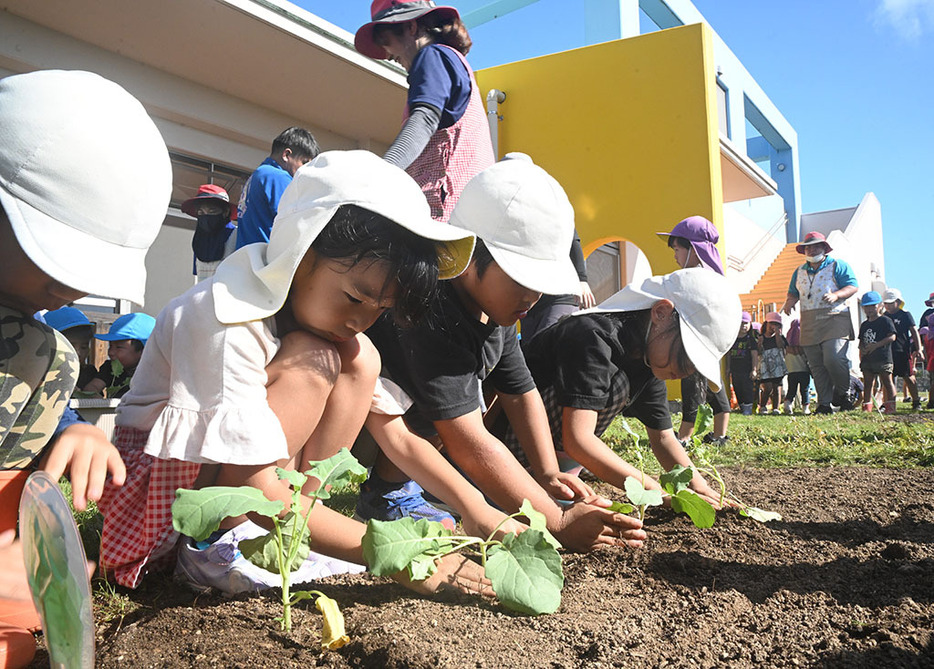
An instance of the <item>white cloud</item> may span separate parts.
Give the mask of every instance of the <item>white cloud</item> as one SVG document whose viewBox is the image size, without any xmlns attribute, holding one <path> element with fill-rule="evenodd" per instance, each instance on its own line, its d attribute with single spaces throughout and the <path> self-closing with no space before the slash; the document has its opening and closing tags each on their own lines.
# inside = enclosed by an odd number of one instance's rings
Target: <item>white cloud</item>
<svg viewBox="0 0 934 669">
<path fill-rule="evenodd" d="M 911 42 L 915 42 L 921 39 L 924 34 L 934 29 L 934 0 L 880 0 L 875 12 L 875 17 L 877 24 L 883 24 L 891 26 L 901 38 Z"/>
</svg>

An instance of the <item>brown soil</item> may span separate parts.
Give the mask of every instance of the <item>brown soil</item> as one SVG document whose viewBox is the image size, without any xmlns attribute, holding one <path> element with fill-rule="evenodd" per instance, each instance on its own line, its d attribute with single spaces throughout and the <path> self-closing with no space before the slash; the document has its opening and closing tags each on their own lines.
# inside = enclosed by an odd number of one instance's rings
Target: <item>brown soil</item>
<svg viewBox="0 0 934 669">
<path fill-rule="evenodd" d="M 682 516 L 656 510 L 649 523 L 650 541 L 642 550 L 609 549 L 591 555 L 565 555 L 566 584 L 561 608 L 556 614 L 532 618 L 510 614 L 494 603 L 451 594 L 432 600 L 416 598 L 394 584 L 364 576 L 326 581 L 320 588 L 342 604 L 352 642 L 342 650 L 323 653 L 319 650 L 320 617 L 312 606 L 300 605 L 294 616 L 295 630 L 289 636 L 279 631 L 277 602 L 273 596 L 230 599 L 214 596 L 196 596 L 158 576 L 130 596 L 141 608 L 98 628 L 98 666 L 103 667 L 550 667 L 721 667 L 725 666 L 934 667 L 934 471 L 896 471 L 838 468 L 834 469 L 727 470 L 730 486 L 760 507 L 781 512 L 785 520 L 764 525 L 733 513 L 721 514 L 713 529 L 697 530 Z M 47 662 L 40 652 L 36 668 Z"/>
</svg>

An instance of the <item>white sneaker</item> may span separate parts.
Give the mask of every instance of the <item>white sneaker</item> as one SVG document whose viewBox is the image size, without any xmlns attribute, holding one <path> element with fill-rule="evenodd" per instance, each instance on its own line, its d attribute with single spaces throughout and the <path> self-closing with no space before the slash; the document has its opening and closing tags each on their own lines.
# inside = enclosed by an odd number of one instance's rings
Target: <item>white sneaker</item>
<svg viewBox="0 0 934 669">
<path fill-rule="evenodd" d="M 803 414 L 806 415 L 811 415 L 810 405 L 804 405 Z"/>
<path fill-rule="evenodd" d="M 243 557 L 238 547 L 240 541 L 257 537 L 267 533 L 265 529 L 249 521 L 245 522 L 228 531 L 212 544 L 200 549 L 192 538 L 183 536 L 179 544 L 174 577 L 195 590 L 206 591 L 213 588 L 227 594 L 236 594 L 244 592 L 256 592 L 273 587 L 281 587 L 282 583 L 280 576 L 256 566 Z M 342 573 L 359 573 L 365 570 L 363 566 L 330 557 L 311 551 L 308 557 L 298 570 L 291 572 L 290 584 L 298 584 Z"/>
<path fill-rule="evenodd" d="M 792 402 L 788 401 L 787 400 L 784 404 L 784 414 L 789 415 L 793 414 L 793 407 Z"/>
</svg>

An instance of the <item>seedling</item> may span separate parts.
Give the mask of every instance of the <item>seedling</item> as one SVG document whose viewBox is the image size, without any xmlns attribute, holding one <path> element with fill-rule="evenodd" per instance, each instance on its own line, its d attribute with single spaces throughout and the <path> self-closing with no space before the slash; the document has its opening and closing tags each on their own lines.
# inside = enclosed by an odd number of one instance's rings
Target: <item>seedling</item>
<svg viewBox="0 0 934 669">
<path fill-rule="evenodd" d="M 279 620 L 283 630 L 291 631 L 291 607 L 301 600 L 315 598 L 315 605 L 324 617 L 322 648 L 337 649 L 350 641 L 344 632 L 344 620 L 336 602 L 317 590 L 290 593 L 290 573 L 300 567 L 309 554 L 310 535 L 306 520 L 316 502 L 330 497 L 330 489 L 365 480 L 366 471 L 344 447 L 335 455 L 323 461 L 309 463 L 311 468 L 303 473 L 276 468 L 279 478 L 286 481 L 292 489 L 289 512 L 279 517 L 285 506 L 281 500 L 271 501 L 259 490 L 248 486 L 236 487 L 215 486 L 196 490 L 178 489 L 172 508 L 174 530 L 199 541 L 205 539 L 218 528 L 224 519 L 252 512 L 271 518 L 274 530 L 260 537 L 241 541 L 238 546 L 244 557 L 255 565 L 281 577 L 283 615 Z M 311 500 L 308 510 L 303 513 L 301 503 L 302 489 L 310 478 L 318 481 L 317 488 L 306 494 Z"/>
<path fill-rule="evenodd" d="M 524 500 L 520 510 L 508 518 L 526 517 L 531 527 L 519 534 L 509 533 L 500 540 L 495 538 L 502 523 L 485 539 L 455 535 L 439 523 L 421 519 L 406 518 L 387 522 L 370 519 L 363 541 L 364 555 L 371 572 L 377 575 L 390 575 L 406 569 L 411 580 L 423 580 L 435 572 L 437 559 L 461 549 L 478 555 L 495 593 L 505 607 L 524 614 L 535 615 L 554 612 L 559 607 L 564 580 L 561 559 L 556 549 L 559 545 L 545 527 L 545 517 L 534 509 L 528 500 Z"/>
<path fill-rule="evenodd" d="M 713 413 L 709 406 L 703 405 L 699 408 L 695 433 L 692 437 L 692 446 L 691 450 L 696 469 L 700 474 L 708 476 L 717 482 L 720 490 L 720 498 L 719 502 L 721 509 L 728 498 L 737 504 L 740 515 L 751 518 L 760 522 L 767 522 L 773 520 L 781 520 L 782 516 L 778 513 L 764 510 L 744 504 L 734 493 L 727 494 L 726 486 L 724 480 L 711 460 L 710 454 L 711 450 L 698 436 L 704 432 L 713 424 Z"/>
<path fill-rule="evenodd" d="M 645 488 L 644 456 L 639 448 L 639 436 L 629 426 L 624 419 L 621 426 L 632 437 L 635 447 L 635 454 L 641 474 L 641 481 L 631 476 L 627 477 L 624 484 L 627 497 L 638 510 L 640 520 L 644 520 L 645 507 L 662 505 L 664 496 L 669 496 L 673 511 L 686 513 L 697 527 L 704 528 L 712 526 L 715 519 L 715 513 L 712 506 L 687 487 L 693 477 L 693 470 L 677 465 L 670 471 L 662 474 L 659 479 L 662 490 Z M 610 509 L 622 513 L 632 512 L 632 506 L 616 503 Z"/>
</svg>

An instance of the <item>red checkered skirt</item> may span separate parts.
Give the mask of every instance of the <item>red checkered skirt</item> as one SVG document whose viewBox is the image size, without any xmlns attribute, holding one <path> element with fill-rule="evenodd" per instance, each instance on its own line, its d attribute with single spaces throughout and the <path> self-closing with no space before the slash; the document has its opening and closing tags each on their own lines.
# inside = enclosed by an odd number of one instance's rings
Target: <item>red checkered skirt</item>
<svg viewBox="0 0 934 669">
<path fill-rule="evenodd" d="M 495 160 L 487 117 L 472 70 L 461 53 L 455 49 L 451 49 L 462 61 L 470 74 L 471 84 L 470 100 L 462 117 L 450 127 L 437 130 L 431 137 L 424 150 L 406 170 L 420 186 L 431 208 L 431 215 L 434 219 L 447 222 L 463 189 L 471 178 L 493 164 Z"/>
<path fill-rule="evenodd" d="M 132 588 L 136 588 L 146 572 L 167 567 L 173 563 L 179 534 L 172 527 L 171 507 L 177 488 L 192 488 L 200 470 L 200 464 L 174 460 L 162 460 L 145 454 L 143 450 L 148 438 L 149 432 L 127 427 L 116 427 L 113 440 L 127 468 L 127 477 L 123 486 L 117 487 L 108 482 L 98 506 L 103 514 L 104 520 L 101 542 L 100 562 L 103 570 L 120 584 Z"/>
</svg>

